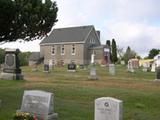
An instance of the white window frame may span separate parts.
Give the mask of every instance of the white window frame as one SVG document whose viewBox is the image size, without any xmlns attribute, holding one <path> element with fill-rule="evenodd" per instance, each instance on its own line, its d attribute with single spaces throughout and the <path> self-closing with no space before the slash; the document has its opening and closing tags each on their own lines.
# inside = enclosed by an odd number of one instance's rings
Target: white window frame
<svg viewBox="0 0 160 120">
<path fill-rule="evenodd" d="M 65 46 L 64 45 L 61 45 L 61 55 L 65 55 Z M 62 50 L 62 49 L 64 49 Z M 63 51 L 63 52 L 62 52 Z"/>
<path fill-rule="evenodd" d="M 75 55 L 76 53 L 76 49 L 75 44 L 72 44 L 71 51 L 71 55 Z M 73 47 L 74 49 L 74 54 L 73 51 Z"/>
<path fill-rule="evenodd" d="M 51 47 L 51 54 L 53 55 L 57 54 L 56 53 L 55 45 L 54 45 L 52 46 Z M 54 49 L 54 54 L 53 51 L 53 47 Z"/>
</svg>

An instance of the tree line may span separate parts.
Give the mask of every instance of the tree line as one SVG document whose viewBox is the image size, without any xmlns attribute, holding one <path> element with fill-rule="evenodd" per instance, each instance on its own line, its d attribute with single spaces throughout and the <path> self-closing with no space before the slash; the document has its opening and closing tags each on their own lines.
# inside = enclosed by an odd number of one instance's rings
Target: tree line
<svg viewBox="0 0 160 120">
<path fill-rule="evenodd" d="M 141 55 L 140 57 L 135 51 L 130 48 L 130 46 L 128 46 L 125 52 L 124 52 L 123 48 L 122 48 L 118 46 L 117 45 L 115 39 L 112 39 L 112 41 L 108 40 L 106 41 L 106 45 L 109 47 L 110 51 L 110 59 L 112 63 L 119 63 L 120 61 L 124 61 L 126 65 L 128 62 L 128 60 L 134 58 L 141 59 Z M 160 53 L 160 49 L 158 49 L 154 48 L 150 50 L 148 54 L 149 55 L 144 58 L 145 59 L 152 59 L 157 55 Z"/>
</svg>

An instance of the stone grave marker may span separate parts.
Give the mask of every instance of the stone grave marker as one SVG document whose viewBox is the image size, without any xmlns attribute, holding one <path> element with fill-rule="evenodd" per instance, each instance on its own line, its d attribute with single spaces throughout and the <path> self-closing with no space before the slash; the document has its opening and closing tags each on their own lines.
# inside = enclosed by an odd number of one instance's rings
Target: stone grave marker
<svg viewBox="0 0 160 120">
<path fill-rule="evenodd" d="M 24 92 L 21 108 L 19 111 L 22 112 L 27 112 L 32 114 L 37 115 L 37 116 L 39 119 L 48 120 L 57 120 L 58 118 L 58 114 L 56 113 L 54 113 L 53 102 L 54 102 L 53 99 L 53 93 L 46 92 L 37 90 L 28 90 L 24 91 Z"/>
<path fill-rule="evenodd" d="M 135 71 L 133 68 L 132 62 L 129 60 L 128 62 L 128 66 L 127 66 L 128 68 L 128 72 L 134 73 Z"/>
<path fill-rule="evenodd" d="M 109 74 L 111 75 L 115 75 L 115 64 L 109 64 Z"/>
<path fill-rule="evenodd" d="M 53 60 L 51 58 L 49 61 L 49 70 L 52 70 L 53 68 Z"/>
<path fill-rule="evenodd" d="M 157 67 L 156 70 L 156 80 L 154 80 L 159 82 L 160 80 L 160 67 Z"/>
<path fill-rule="evenodd" d="M 122 109 L 123 105 L 122 107 L 123 102 L 120 100 L 110 97 L 102 97 L 95 100 L 95 107 L 94 120 L 122 120 L 123 118 L 122 119 L 123 115 Z"/>
<path fill-rule="evenodd" d="M 23 79 L 23 75 L 21 73 L 20 64 L 18 55 L 20 51 L 18 50 L 20 49 L 6 49 L 5 52 L 5 62 L 4 64 L 3 71 L 0 75 L 1 80 L 2 79 L 9 80 L 16 80 Z"/>
<path fill-rule="evenodd" d="M 48 64 L 44 64 L 44 72 L 50 73 L 49 72 L 49 65 Z"/>
<path fill-rule="evenodd" d="M 76 64 L 72 63 L 71 63 L 69 64 L 68 65 L 68 71 L 71 72 L 76 72 Z"/>
<path fill-rule="evenodd" d="M 156 70 L 156 64 L 154 62 L 151 67 L 151 72 L 155 72 Z"/>
<path fill-rule="evenodd" d="M 96 72 L 96 68 L 95 67 L 91 67 L 90 70 L 90 74 L 89 79 L 94 80 L 98 80 L 98 77 Z"/>
</svg>

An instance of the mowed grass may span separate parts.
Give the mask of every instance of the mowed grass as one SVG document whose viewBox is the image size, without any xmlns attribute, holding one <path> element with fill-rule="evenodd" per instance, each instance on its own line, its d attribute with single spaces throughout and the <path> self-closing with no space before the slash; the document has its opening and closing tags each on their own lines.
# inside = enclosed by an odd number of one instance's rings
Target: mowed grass
<svg viewBox="0 0 160 120">
<path fill-rule="evenodd" d="M 160 120 L 160 83 L 153 82 L 155 78 L 155 73 L 147 72 L 143 72 L 140 68 L 134 73 L 128 73 L 125 66 L 116 65 L 116 76 L 109 75 L 107 67 L 96 66 L 97 70 L 97 75 L 99 76 L 99 80 L 88 80 L 89 72 L 89 67 L 85 70 L 78 69 L 76 73 L 70 73 L 67 71 L 67 67 L 62 68 L 56 67 L 49 73 L 44 73 L 41 65 L 38 71 L 33 72 L 31 67 L 23 67 L 24 80 L 15 81 L 0 80 L 0 98 L 2 101 L 2 105 L 0 109 L 0 120 L 10 120 L 17 109 L 20 109 L 24 90 L 42 90 L 54 93 L 54 111 L 59 114 L 59 120 L 94 120 L 94 99 L 101 97 L 112 97 L 123 100 L 123 116 L 124 120 Z"/>
</svg>

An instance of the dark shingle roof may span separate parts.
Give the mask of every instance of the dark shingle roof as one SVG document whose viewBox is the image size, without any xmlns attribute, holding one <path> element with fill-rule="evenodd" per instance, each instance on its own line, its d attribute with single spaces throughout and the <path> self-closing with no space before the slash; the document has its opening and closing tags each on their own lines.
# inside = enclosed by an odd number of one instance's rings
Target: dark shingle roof
<svg viewBox="0 0 160 120">
<path fill-rule="evenodd" d="M 69 42 L 84 42 L 85 39 L 93 27 L 93 25 L 89 25 L 91 26 L 84 26 L 76 27 L 62 28 L 58 29 L 54 29 L 48 37 L 44 38 L 40 44 L 49 43 L 61 43 L 66 42 L 64 43 Z"/>
</svg>

